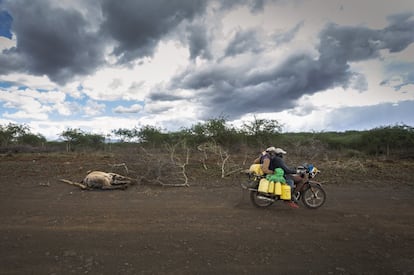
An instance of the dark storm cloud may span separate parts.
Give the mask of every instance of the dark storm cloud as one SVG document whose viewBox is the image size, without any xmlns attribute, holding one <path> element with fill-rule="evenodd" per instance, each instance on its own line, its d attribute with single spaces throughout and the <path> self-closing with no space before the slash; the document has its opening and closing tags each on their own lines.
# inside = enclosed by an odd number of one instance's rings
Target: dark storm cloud
<svg viewBox="0 0 414 275">
<path fill-rule="evenodd" d="M 102 51 L 101 42 L 97 36 L 87 30 L 88 24 L 87 19 L 82 16 L 82 14 L 74 10 L 66 10 L 50 6 L 48 1 L 9 1 L 7 7 L 13 18 L 12 31 L 16 34 L 17 40 L 17 44 L 15 49 L 4 54 L 1 58 L 5 65 L 1 73 L 6 73 L 17 69 L 23 72 L 28 72 L 37 75 L 48 75 L 52 81 L 63 83 L 75 75 L 79 75 L 86 74 L 94 70 L 102 61 Z"/>
<path fill-rule="evenodd" d="M 233 87 L 235 87 L 238 80 L 233 77 L 237 72 L 241 73 L 244 71 L 239 68 L 232 68 L 227 66 L 221 65 L 210 65 L 204 67 L 201 69 L 197 69 L 193 67 L 188 67 L 186 71 L 176 76 L 172 81 L 170 85 L 172 89 L 181 88 L 195 90 L 202 90 L 207 88 L 212 87 L 222 82 L 226 82 Z"/>
<path fill-rule="evenodd" d="M 397 52 L 401 51 L 414 42 L 414 21 L 412 15 L 405 14 L 391 17 L 391 25 L 381 30 L 374 30 L 362 27 L 356 27 L 340 26 L 333 24 L 328 25 L 320 34 L 321 40 L 319 50 L 320 48 L 321 58 L 328 60 L 335 60 L 340 62 L 359 61 L 379 57 L 379 50 L 387 49 L 391 52 Z"/>
<path fill-rule="evenodd" d="M 387 48 L 392 52 L 398 52 L 403 50 L 407 47 L 414 42 L 414 13 L 404 13 L 390 16 L 388 18 L 392 25 L 379 32 L 383 38 L 385 44 L 385 48 Z"/>
<path fill-rule="evenodd" d="M 225 51 L 225 56 L 233 56 L 246 52 L 251 52 L 258 53 L 262 51 L 262 47 L 260 42 L 257 36 L 257 31 L 252 29 L 248 29 L 250 30 L 242 30 L 236 33 L 235 37 L 231 40 L 227 47 Z"/>
<path fill-rule="evenodd" d="M 302 21 L 297 24 L 290 30 L 284 33 L 276 34 L 274 35 L 274 39 L 277 45 L 288 43 L 292 41 L 300 29 L 301 28 L 303 27 L 304 23 L 304 21 Z"/>
<path fill-rule="evenodd" d="M 149 99 L 154 102 L 159 101 L 171 101 L 182 100 L 183 98 L 179 96 L 173 95 L 168 93 L 158 92 L 154 92 L 150 95 Z"/>
<path fill-rule="evenodd" d="M 3 50 L 3 54 L 0 54 L 0 65 L 1 63 L 0 70 L 0 75 L 7 74 L 10 72 L 14 71 L 18 71 L 22 69 L 25 65 L 25 61 L 22 55 L 18 54 L 15 47 L 11 49 L 9 49 Z"/>
<path fill-rule="evenodd" d="M 199 56 L 202 58 L 207 59 L 211 59 L 212 55 L 209 48 L 209 42 L 208 31 L 205 25 L 199 24 L 192 24 L 194 25 L 189 25 L 187 28 L 188 38 L 188 42 L 190 53 L 190 59 L 194 59 Z"/>
<path fill-rule="evenodd" d="M 183 22 L 191 22 L 194 17 L 204 12 L 207 0 L 190 0 L 174 1 L 164 0 L 142 1 L 128 0 L 120 2 L 107 0 L 97 1 L 90 1 L 83 3 L 84 7 L 76 6 L 80 10 L 58 8 L 56 3 L 45 0 L 32 1 L 22 0 L 6 1 L 4 7 L 13 19 L 12 30 L 18 39 L 15 49 L 4 52 L 0 57 L 1 66 L 0 73 L 5 74 L 17 71 L 39 75 L 47 75 L 52 81 L 62 84 L 68 81 L 76 75 L 86 75 L 94 72 L 97 68 L 105 63 L 104 52 L 108 42 L 116 45 L 113 52 L 120 63 L 128 62 L 134 59 L 152 55 L 159 41 Z M 202 26 L 189 26 L 189 43 L 192 57 L 201 56 L 206 59 L 211 57 L 207 47 L 207 39 L 203 34 Z M 95 10 L 97 15 L 84 11 Z"/>
<path fill-rule="evenodd" d="M 287 58 L 284 62 L 271 68 L 255 70 L 255 66 L 235 67 L 229 67 L 222 65 L 213 66 L 191 73 L 178 76 L 173 84 L 180 88 L 197 90 L 196 95 L 209 109 L 206 114 L 207 118 L 212 113 L 222 113 L 228 115 L 230 119 L 237 118 L 241 115 L 251 112 L 268 112 L 281 111 L 294 105 L 295 101 L 304 94 L 309 94 L 335 86 L 345 84 L 352 75 L 348 70 L 348 66 L 321 66 L 320 62 L 306 55 L 297 55 Z"/>
<path fill-rule="evenodd" d="M 102 33 L 115 39 L 117 43 L 113 53 L 119 58 L 120 62 L 127 62 L 140 57 L 148 56 L 152 56 L 158 41 L 185 20 L 191 21 L 195 16 L 204 12 L 206 4 L 206 0 L 188 0 L 174 1 L 160 0 L 142 1 L 130 0 L 122 1 L 121 5 L 119 1 L 104 0 L 102 6 L 104 21 L 102 25 Z"/>
<path fill-rule="evenodd" d="M 286 58 L 284 62 L 275 59 L 275 66 L 268 68 L 260 68 L 260 64 L 255 63 L 237 67 L 230 67 L 218 64 L 196 70 L 189 70 L 178 76 L 173 80 L 172 87 L 191 89 L 196 91 L 197 99 L 208 107 L 205 114 L 206 118 L 212 113 L 223 113 L 233 119 L 250 112 L 269 112 L 280 111 L 295 105 L 295 101 L 303 95 L 317 92 L 336 87 L 352 87 L 361 90 L 367 88 L 365 77 L 350 70 L 349 62 L 371 59 L 380 55 L 380 50 L 399 51 L 404 49 L 414 41 L 414 22 L 408 15 L 403 16 L 396 16 L 389 26 L 381 30 L 374 30 L 363 27 L 340 26 L 332 24 L 327 25 L 319 34 L 320 42 L 318 48 L 319 56 L 315 58 L 305 54 L 298 53 Z M 233 40 L 228 48 L 232 48 Z M 242 45 L 243 49 L 249 48 Z"/>
</svg>

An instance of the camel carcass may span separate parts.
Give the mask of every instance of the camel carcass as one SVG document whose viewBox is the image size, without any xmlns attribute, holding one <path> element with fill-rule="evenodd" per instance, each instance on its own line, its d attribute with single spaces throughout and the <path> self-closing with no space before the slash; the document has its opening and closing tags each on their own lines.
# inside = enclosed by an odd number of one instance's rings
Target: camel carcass
<svg viewBox="0 0 414 275">
<path fill-rule="evenodd" d="M 99 171 L 90 171 L 86 176 L 80 183 L 62 179 L 60 181 L 79 187 L 84 190 L 88 190 L 97 189 L 105 190 L 126 189 L 130 183 L 131 184 L 135 181 L 131 178 L 123 176 L 118 174 Z"/>
</svg>

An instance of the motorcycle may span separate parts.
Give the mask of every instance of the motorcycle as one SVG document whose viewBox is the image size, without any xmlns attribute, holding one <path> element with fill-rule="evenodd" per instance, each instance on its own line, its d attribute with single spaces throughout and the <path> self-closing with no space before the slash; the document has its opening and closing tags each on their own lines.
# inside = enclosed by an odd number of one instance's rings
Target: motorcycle
<svg viewBox="0 0 414 275">
<path fill-rule="evenodd" d="M 316 209 L 322 206 L 326 200 L 326 193 L 321 184 L 322 183 L 312 180 L 321 171 L 312 165 L 305 165 L 298 167 L 298 173 L 303 179 L 303 183 L 299 190 L 295 194 L 291 194 L 296 202 L 302 201 L 305 207 L 312 209 Z M 274 189 L 270 192 L 263 192 L 263 188 L 259 188 L 259 185 L 262 180 L 266 178 L 261 171 L 261 168 L 251 166 L 248 174 L 249 180 L 247 186 L 242 184 L 242 187 L 250 192 L 250 199 L 253 205 L 260 208 L 268 207 L 278 200 L 284 200 L 283 195 L 275 194 Z"/>
</svg>

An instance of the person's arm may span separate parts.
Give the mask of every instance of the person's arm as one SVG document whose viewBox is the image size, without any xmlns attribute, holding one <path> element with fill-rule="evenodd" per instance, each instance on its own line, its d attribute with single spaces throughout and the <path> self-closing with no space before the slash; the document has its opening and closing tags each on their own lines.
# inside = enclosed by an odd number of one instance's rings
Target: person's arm
<svg viewBox="0 0 414 275">
<path fill-rule="evenodd" d="M 270 162 L 270 158 L 266 157 L 268 158 L 264 158 L 262 166 L 262 171 L 266 174 L 272 174 L 275 172 L 271 170 L 269 170 Z"/>
<path fill-rule="evenodd" d="M 261 160 L 261 158 L 265 156 L 266 155 L 266 151 L 263 151 L 254 161 L 253 163 L 256 164 L 260 164 Z"/>
<path fill-rule="evenodd" d="M 281 158 L 280 163 L 280 168 L 282 168 L 283 169 L 285 174 L 296 174 L 297 170 L 296 172 L 296 169 L 290 169 Z"/>
</svg>

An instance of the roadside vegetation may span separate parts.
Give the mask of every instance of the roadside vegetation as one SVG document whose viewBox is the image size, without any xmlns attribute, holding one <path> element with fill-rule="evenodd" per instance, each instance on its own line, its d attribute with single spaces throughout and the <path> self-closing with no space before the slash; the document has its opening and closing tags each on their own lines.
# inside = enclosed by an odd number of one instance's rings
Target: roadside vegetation
<svg viewBox="0 0 414 275">
<path fill-rule="evenodd" d="M 9 124 L 0 126 L 0 161 L 14 165 L 21 160 L 36 158 L 46 158 L 55 163 L 77 163 L 80 158 L 89 160 L 87 165 L 76 170 L 78 175 L 71 173 L 68 177 L 82 178 L 88 170 L 100 170 L 122 174 L 134 178 L 140 183 L 167 186 L 189 186 L 195 184 L 222 184 L 226 182 L 240 181 L 240 172 L 247 169 L 260 152 L 269 146 L 281 147 L 288 151 L 287 160 L 288 165 L 300 165 L 306 162 L 316 164 L 323 172 L 323 181 L 341 183 L 347 178 L 352 178 L 356 182 L 360 181 L 376 184 L 380 177 L 382 182 L 411 184 L 407 177 L 414 168 L 414 128 L 407 125 L 384 126 L 364 131 L 284 133 L 279 122 L 275 120 L 257 119 L 238 127 L 231 126 L 224 118 L 215 118 L 175 132 L 167 132 L 155 126 L 148 125 L 131 129 L 114 129 L 110 135 L 101 135 L 86 132 L 80 129 L 67 129 L 61 133 L 59 141 L 49 141 L 41 135 L 32 133 L 26 125 Z M 60 170 L 53 164 L 50 169 Z M 65 171 L 60 171 L 62 177 Z"/>
<path fill-rule="evenodd" d="M 166 148 L 184 144 L 190 149 L 195 149 L 201 145 L 208 143 L 217 145 L 229 152 L 239 152 L 246 149 L 255 150 L 261 150 L 271 145 L 287 148 L 298 151 L 319 151 L 334 152 L 350 156 L 381 156 L 389 158 L 414 158 L 414 128 L 407 125 L 384 126 L 364 131 L 328 132 L 307 132 L 291 133 L 282 131 L 282 125 L 276 120 L 259 119 L 246 123 L 239 127 L 229 125 L 224 118 L 220 117 L 173 132 L 167 132 L 157 126 L 147 125 L 130 129 L 121 128 L 112 130 L 112 134 L 104 135 L 85 132 L 81 129 L 75 129 L 69 128 L 62 132 L 58 141 L 48 141 L 44 136 L 31 132 L 29 126 L 14 124 L 0 125 L 0 153 L 15 152 L 53 152 L 60 151 L 73 152 L 96 151 L 106 151 L 138 145 L 144 148 Z"/>
</svg>

